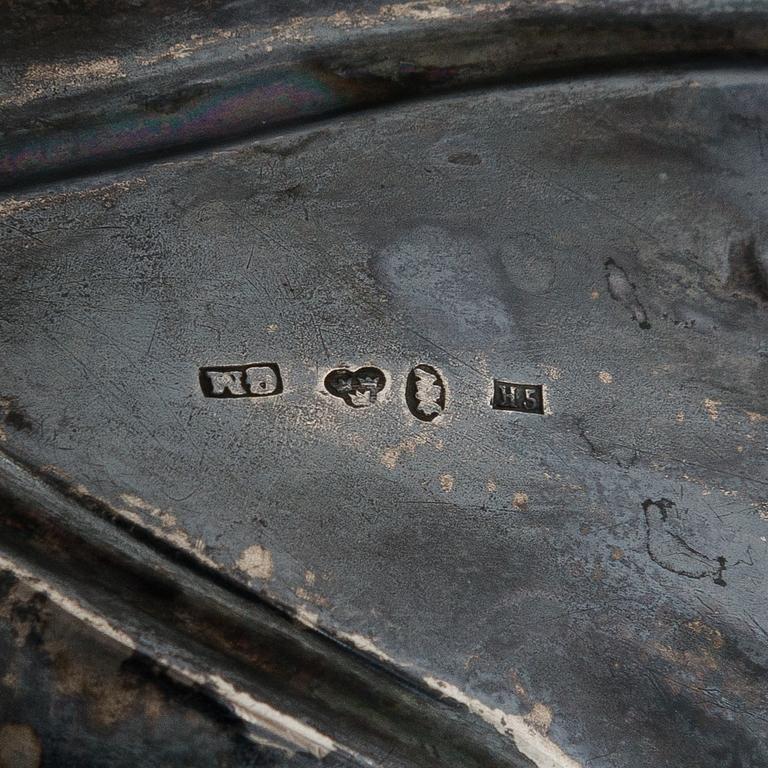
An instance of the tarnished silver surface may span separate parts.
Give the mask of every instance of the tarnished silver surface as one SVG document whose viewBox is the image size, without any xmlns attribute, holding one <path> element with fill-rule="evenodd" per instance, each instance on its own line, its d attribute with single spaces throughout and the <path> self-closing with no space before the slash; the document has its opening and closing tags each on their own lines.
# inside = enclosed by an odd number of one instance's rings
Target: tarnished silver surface
<svg viewBox="0 0 768 768">
<path fill-rule="evenodd" d="M 731 67 L 715 60 L 595 74 L 420 99 L 141 164 L 113 155 L 110 168 L 9 193 L 0 202 L 4 275 L 0 320 L 1 559 L 6 595 L 0 606 L 0 758 L 13 739 L 56 764 L 136 764 L 233 765 L 532 766 L 550 768 L 762 766 L 766 764 L 766 605 L 768 382 L 768 264 L 763 238 L 766 79 L 758 60 Z M 52 702 L 89 735 L 85 744 L 47 714 Z M 750 33 L 755 40 L 764 30 L 756 4 Z M 439 7 L 407 8 L 439 18 Z M 115 689 L 132 693 L 110 706 Z M 94 742 L 115 744 L 101 757 Z"/>
</svg>

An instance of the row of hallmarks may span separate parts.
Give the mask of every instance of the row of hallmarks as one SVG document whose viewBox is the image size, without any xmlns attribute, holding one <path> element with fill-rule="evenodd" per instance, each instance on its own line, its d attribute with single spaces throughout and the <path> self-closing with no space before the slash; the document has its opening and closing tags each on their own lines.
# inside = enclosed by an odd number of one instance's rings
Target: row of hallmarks
<svg viewBox="0 0 768 768">
<path fill-rule="evenodd" d="M 279 367 L 276 363 L 258 363 L 249 365 L 204 367 L 198 372 L 201 389 L 205 397 L 220 398 L 265 397 L 283 393 L 283 382 Z M 339 368 L 329 371 L 323 380 L 326 391 L 351 408 L 366 408 L 375 404 L 387 381 L 385 373 L 374 365 L 357 368 Z M 446 409 L 446 387 L 442 374 L 433 365 L 419 364 L 412 368 L 406 380 L 405 401 L 410 411 L 417 419 L 428 422 L 439 418 Z M 497 410 L 534 414 L 544 414 L 543 385 L 521 384 L 494 379 L 491 407 Z"/>
</svg>

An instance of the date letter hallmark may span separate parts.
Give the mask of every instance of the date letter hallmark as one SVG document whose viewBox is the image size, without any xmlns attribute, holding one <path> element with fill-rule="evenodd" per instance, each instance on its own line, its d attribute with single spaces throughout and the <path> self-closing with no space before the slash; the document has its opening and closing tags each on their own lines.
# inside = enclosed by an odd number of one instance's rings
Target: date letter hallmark
<svg viewBox="0 0 768 768">
<path fill-rule="evenodd" d="M 418 419 L 422 421 L 432 421 L 442 414 L 445 408 L 446 400 L 446 392 L 444 383 L 441 376 L 435 368 L 429 365 L 421 364 L 414 367 L 409 373 L 406 384 L 406 402 L 411 413 Z"/>
<path fill-rule="evenodd" d="M 544 415 L 543 385 L 533 385 L 517 384 L 494 379 L 492 404 L 493 409 Z"/>
<path fill-rule="evenodd" d="M 258 397 L 277 395 L 283 391 L 283 384 L 278 365 L 271 362 L 238 366 L 204 367 L 200 369 L 199 379 L 202 392 L 206 397 L 223 398 Z"/>
</svg>

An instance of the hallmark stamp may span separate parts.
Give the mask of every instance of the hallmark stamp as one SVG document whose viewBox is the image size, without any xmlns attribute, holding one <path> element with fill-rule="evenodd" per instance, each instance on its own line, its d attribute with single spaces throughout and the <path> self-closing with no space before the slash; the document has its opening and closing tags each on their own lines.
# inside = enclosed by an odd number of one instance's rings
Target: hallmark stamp
<svg viewBox="0 0 768 768">
<path fill-rule="evenodd" d="M 283 390 L 283 385 L 278 364 L 270 363 L 261 363 L 238 366 L 206 367 L 201 368 L 199 376 L 200 384 L 203 393 L 206 397 L 223 398 L 258 397 L 280 394 Z"/>
<path fill-rule="evenodd" d="M 543 385 L 533 385 L 517 384 L 494 379 L 493 395 L 491 404 L 494 409 L 527 413 L 544 414 Z"/>
<path fill-rule="evenodd" d="M 228 366 L 207 366 L 199 368 L 199 383 L 204 396 L 212 398 L 232 398 L 273 396 L 283 393 L 283 382 L 278 364 L 273 362 Z M 387 378 L 383 370 L 373 366 L 365 366 L 355 370 L 347 368 L 332 369 L 324 378 L 326 391 L 352 408 L 364 408 L 376 404 L 379 394 L 386 386 Z M 447 395 L 445 381 L 440 371 L 429 364 L 418 364 L 411 369 L 406 379 L 405 398 L 407 406 L 414 418 L 430 423 L 445 413 Z M 492 409 L 543 415 L 545 411 L 543 385 L 514 383 L 493 379 Z"/>
<path fill-rule="evenodd" d="M 445 408 L 446 400 L 446 392 L 444 383 L 440 374 L 435 368 L 429 365 L 419 364 L 410 371 L 407 379 L 405 397 L 409 409 L 416 418 L 423 421 L 432 421 L 442 414 Z"/>
<path fill-rule="evenodd" d="M 335 369 L 328 373 L 324 382 L 327 391 L 332 395 L 341 399 L 348 405 L 355 408 L 368 407 L 376 402 L 378 394 L 385 386 L 386 378 L 382 370 L 374 367 L 364 367 L 353 371 L 346 369 Z"/>
</svg>

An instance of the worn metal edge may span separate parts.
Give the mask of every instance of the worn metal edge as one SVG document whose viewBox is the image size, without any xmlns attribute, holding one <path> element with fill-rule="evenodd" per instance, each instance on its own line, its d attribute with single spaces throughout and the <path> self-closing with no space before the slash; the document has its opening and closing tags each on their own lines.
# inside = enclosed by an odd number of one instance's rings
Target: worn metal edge
<svg viewBox="0 0 768 768">
<path fill-rule="evenodd" d="M 295 20 L 281 34 L 278 28 L 220 31 L 181 60 L 149 59 L 146 66 L 128 68 L 121 76 L 81 83 L 53 99 L 40 94 L 27 100 L 23 92 L 0 103 L 3 132 L 0 142 L 0 189 L 16 188 L 51 178 L 133 163 L 173 152 L 203 147 L 353 110 L 450 91 L 502 83 L 517 83 L 596 70 L 602 72 L 688 62 L 763 62 L 768 51 L 768 4 L 759 1 L 720 7 L 709 3 L 637 2 L 612 4 L 603 2 L 557 3 L 538 0 L 531 3 L 508 2 L 427 4 L 418 13 L 414 4 L 403 4 L 404 10 L 341 20 L 335 16 Z M 145 54 L 137 49 L 134 60 Z"/>
<path fill-rule="evenodd" d="M 250 592 L 208 563 L 168 550 L 167 544 L 134 526 L 104 502 L 51 476 L 40 476 L 6 454 L 0 456 L 0 568 L 43 595 L 95 633 L 152 662 L 178 682 L 195 688 L 231 711 L 242 722 L 245 735 L 256 741 L 322 758 L 332 753 L 357 764 L 428 766 L 439 764 L 478 768 L 490 765 L 513 768 L 571 768 L 578 765 L 556 744 L 540 734 L 519 715 L 509 715 L 465 695 L 449 683 L 429 676 L 411 678 L 405 669 L 352 637 L 334 637 L 285 607 Z"/>
</svg>

